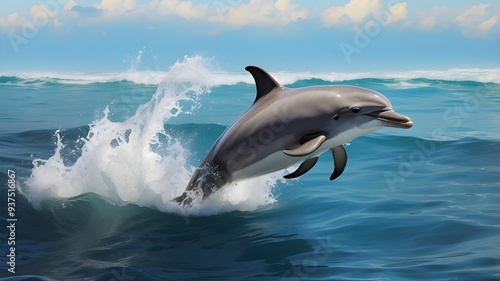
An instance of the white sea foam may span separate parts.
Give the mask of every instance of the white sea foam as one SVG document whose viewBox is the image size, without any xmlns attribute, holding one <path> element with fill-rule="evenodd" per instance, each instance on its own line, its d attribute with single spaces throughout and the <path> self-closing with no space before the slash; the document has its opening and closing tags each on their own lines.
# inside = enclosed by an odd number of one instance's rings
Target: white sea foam
<svg viewBox="0 0 500 281">
<path fill-rule="evenodd" d="M 429 87 L 430 85 L 430 83 L 422 82 L 414 82 L 414 83 L 406 81 L 397 81 L 399 82 L 389 83 L 384 83 L 385 86 L 397 89 L 411 89 L 418 88 Z"/>
<path fill-rule="evenodd" d="M 104 110 L 104 116 L 90 124 L 90 130 L 87 137 L 80 140 L 83 144 L 81 155 L 72 166 L 65 165 L 64 144 L 56 131 L 57 147 L 53 155 L 48 159 L 38 159 L 34 161 L 34 168 L 22 191 L 34 205 L 38 206 L 44 199 L 72 197 L 90 192 L 96 193 L 118 204 L 131 203 L 155 208 L 162 211 L 194 215 L 205 215 L 234 210 L 248 211 L 272 203 L 275 199 L 271 192 L 279 177 L 275 174 L 233 184 L 228 186 L 205 201 L 194 205 L 190 208 L 183 208 L 169 200 L 182 193 L 194 169 L 186 160 L 190 150 L 163 129 L 165 123 L 187 110 L 182 105 L 196 103 L 199 96 L 208 92 L 214 81 L 210 67 L 210 61 L 199 57 L 192 57 L 173 65 L 165 74 L 156 92 L 149 102 L 140 106 L 135 115 L 122 122 L 113 122 L 108 119 L 108 110 Z"/>
<path fill-rule="evenodd" d="M 404 82 L 400 86 L 405 87 L 404 83 L 410 83 L 406 80 L 423 78 L 426 79 L 452 81 L 472 81 L 484 83 L 500 83 L 500 69 L 481 69 L 477 68 L 465 69 L 456 68 L 447 70 L 422 70 L 395 72 L 360 72 L 354 73 L 332 72 L 302 72 L 270 71 L 275 78 L 281 83 L 285 85 L 294 83 L 301 80 L 318 79 L 331 82 L 346 81 L 369 78 L 382 79 L 398 79 Z M 30 73 L 26 72 L 22 73 L 0 73 L 0 76 L 14 76 L 28 82 L 33 81 L 49 82 L 65 84 L 79 84 L 106 83 L 122 81 L 127 81 L 139 84 L 158 85 L 169 72 L 163 71 L 138 71 L 133 69 L 129 71 L 116 73 L 58 73 L 50 72 Z M 231 85 L 242 83 L 253 84 L 253 78 L 246 72 L 234 72 L 212 71 L 211 76 L 212 82 L 212 86 Z M 418 87 L 418 84 L 413 84 Z"/>
</svg>

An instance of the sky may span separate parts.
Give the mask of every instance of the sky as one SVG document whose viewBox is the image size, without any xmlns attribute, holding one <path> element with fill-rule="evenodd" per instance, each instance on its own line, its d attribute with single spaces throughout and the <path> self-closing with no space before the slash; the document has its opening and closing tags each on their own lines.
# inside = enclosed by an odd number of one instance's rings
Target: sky
<svg viewBox="0 0 500 281">
<path fill-rule="evenodd" d="M 91 72 L 141 70 L 167 70 L 169 66 L 187 56 L 200 56 L 214 59 L 221 69 L 229 71 L 242 71 L 246 65 L 257 65 L 271 70 L 288 71 L 385 71 L 466 68 L 500 68 L 500 2 L 496 0 L 443 0 L 439 1 L 421 0 L 314 0 L 190 0 L 46 0 L 32 1 L 0 0 L 0 72 L 41 71 L 73 71 Z"/>
</svg>

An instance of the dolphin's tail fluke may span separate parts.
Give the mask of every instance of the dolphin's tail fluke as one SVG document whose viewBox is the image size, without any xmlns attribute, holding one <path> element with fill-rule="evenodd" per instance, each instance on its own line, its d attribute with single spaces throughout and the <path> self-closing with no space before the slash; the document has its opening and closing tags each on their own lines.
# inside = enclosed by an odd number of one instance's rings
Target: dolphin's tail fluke
<svg viewBox="0 0 500 281">
<path fill-rule="evenodd" d="M 222 169 L 217 169 L 217 167 L 209 166 L 206 165 L 201 168 L 197 168 L 194 173 L 184 192 L 179 196 L 171 200 L 185 206 L 190 206 L 195 198 L 201 194 L 202 201 L 203 200 L 229 182 L 230 180 L 226 173 L 224 173 Z"/>
</svg>

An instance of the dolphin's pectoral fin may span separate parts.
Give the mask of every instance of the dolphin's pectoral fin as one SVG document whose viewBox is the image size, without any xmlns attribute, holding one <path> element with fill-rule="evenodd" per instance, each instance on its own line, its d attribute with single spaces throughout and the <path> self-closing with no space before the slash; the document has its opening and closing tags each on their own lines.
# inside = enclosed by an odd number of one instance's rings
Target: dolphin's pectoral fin
<svg viewBox="0 0 500 281">
<path fill-rule="evenodd" d="M 284 153 L 290 156 L 299 157 L 308 155 L 314 152 L 315 151 L 325 142 L 326 138 L 324 135 L 320 135 L 304 143 L 300 146 L 297 148 L 289 150 L 283 150 Z"/>
<path fill-rule="evenodd" d="M 306 160 L 298 167 L 298 169 L 290 174 L 284 176 L 284 178 L 288 179 L 295 178 L 301 176 L 306 173 L 317 163 L 318 159 L 318 157 L 314 157 Z"/>
<path fill-rule="evenodd" d="M 342 174 L 346 166 L 347 160 L 347 153 L 343 145 L 339 145 L 331 149 L 332 151 L 332 155 L 334 159 L 334 170 L 331 176 L 330 177 L 331 182 Z"/>
</svg>

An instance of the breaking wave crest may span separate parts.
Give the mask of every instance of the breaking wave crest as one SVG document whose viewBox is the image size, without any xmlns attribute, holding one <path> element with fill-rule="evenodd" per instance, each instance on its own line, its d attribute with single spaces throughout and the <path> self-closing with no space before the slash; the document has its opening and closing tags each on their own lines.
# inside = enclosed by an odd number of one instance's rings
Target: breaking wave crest
<svg viewBox="0 0 500 281">
<path fill-rule="evenodd" d="M 388 79 L 392 80 L 397 79 L 397 83 L 401 83 L 404 88 L 408 85 L 412 88 L 414 83 L 407 82 L 416 79 L 424 79 L 448 81 L 470 81 L 484 83 L 500 83 L 500 69 L 481 69 L 477 68 L 465 69 L 460 69 L 441 70 L 425 70 L 405 71 L 393 73 L 387 72 L 359 72 L 355 73 L 335 72 L 299 72 L 277 71 L 269 69 L 275 78 L 283 84 L 292 84 L 302 80 L 318 79 L 328 82 L 351 81 L 361 79 Z M 133 69 L 126 72 L 116 73 L 52 73 L 48 72 L 42 73 L 0 73 L 0 83 L 23 84 L 45 83 L 72 84 L 111 83 L 124 81 L 138 84 L 157 85 L 163 81 L 163 77 L 168 76 L 169 72 L 155 70 L 143 71 Z M 211 70 L 212 86 L 234 85 L 240 83 L 253 84 L 253 79 L 249 74 L 243 71 L 239 72 L 227 72 Z"/>
</svg>

